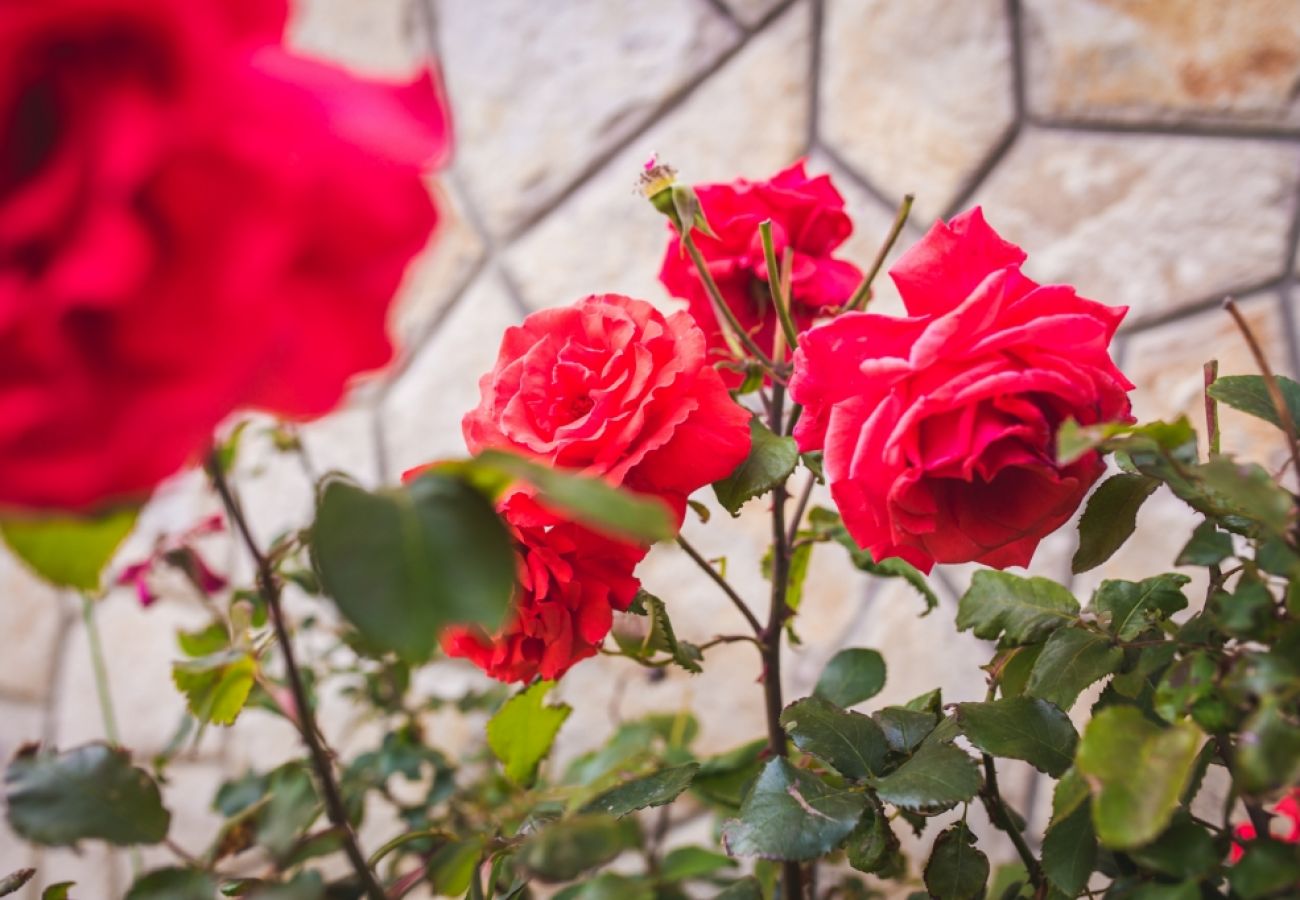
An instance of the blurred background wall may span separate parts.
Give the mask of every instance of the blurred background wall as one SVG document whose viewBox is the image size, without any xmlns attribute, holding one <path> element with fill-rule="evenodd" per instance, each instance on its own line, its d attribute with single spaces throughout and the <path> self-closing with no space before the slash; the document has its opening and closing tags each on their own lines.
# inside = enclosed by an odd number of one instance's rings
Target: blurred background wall
<svg viewBox="0 0 1300 900">
<path fill-rule="evenodd" d="M 611 290 L 670 304 L 655 278 L 667 227 L 633 189 L 642 162 L 656 152 L 692 182 L 766 176 L 800 156 L 834 177 L 858 226 L 845 255 L 866 268 L 904 192 L 917 194 L 903 247 L 934 221 L 978 202 L 993 225 L 1028 251 L 1027 273 L 1041 281 L 1065 280 L 1093 299 L 1131 307 L 1119 348 L 1141 418 L 1200 413 L 1201 363 L 1217 357 L 1225 374 L 1252 371 L 1249 355 L 1218 303 L 1226 293 L 1237 296 L 1279 371 L 1296 373 L 1299 311 L 1297 197 L 1300 186 L 1300 0 L 519 0 L 302 0 L 294 28 L 297 45 L 371 73 L 403 75 L 435 54 L 441 61 L 456 117 L 456 163 L 431 182 L 445 215 L 436 243 L 414 270 L 392 320 L 404 348 L 392 369 L 358 388 L 347 408 L 301 431 L 312 473 L 297 457 L 278 454 L 254 427 L 238 476 L 263 540 L 307 520 L 311 475 L 337 467 L 373 484 L 431 458 L 464 453 L 458 420 L 477 400 L 476 380 L 491 365 L 502 329 L 535 309 Z M 952 619 L 971 567 L 949 567 L 934 578 L 944 604 L 927 619 L 907 587 L 860 577 L 834 547 L 818 549 L 786 675 L 789 698 L 808 693 L 823 663 L 843 645 L 873 646 L 888 659 L 889 685 L 868 709 L 942 684 L 945 702 L 981 698 L 988 645 L 953 630 Z M 69 745 L 103 736 L 79 599 L 44 589 L 9 558 L 0 558 L 0 757 L 28 739 Z M 701 747 L 721 751 L 763 730 L 753 649 L 733 644 L 710 651 L 702 677 L 672 670 L 657 678 L 624 660 L 592 659 L 566 677 L 557 693 L 577 705 L 559 740 L 564 758 L 598 744 L 619 717 L 689 708 L 701 716 Z M 145 755 L 167 744 L 183 707 L 168 685 L 175 629 L 203 623 L 204 611 L 179 592 L 146 610 L 120 588 L 98 610 L 123 742 Z M 229 731 L 213 730 L 176 766 L 167 792 L 179 844 L 199 850 L 219 822 L 207 805 L 222 777 L 298 754 L 291 730 L 254 709 Z M 674 547 L 657 549 L 642 569 L 646 587 L 666 599 L 680 634 L 697 641 L 734 630 L 736 613 Z M 1177 501 L 1157 494 L 1139 517 L 1138 538 L 1101 569 L 1072 580 L 1083 597 L 1103 578 L 1145 574 L 1172 561 L 1195 520 Z M 0 873 L 39 861 L 44 881 L 78 880 L 87 898 L 121 896 L 128 871 L 125 860 L 99 846 L 34 856 L 0 827 Z M 729 577 L 745 595 L 766 603 L 759 563 L 769 529 L 763 504 L 751 503 L 739 520 L 687 525 L 688 535 L 710 556 L 727 556 Z M 216 506 L 192 473 L 164 485 L 120 560 L 142 557 L 158 533 L 190 524 Z M 378 737 L 342 700 L 326 697 L 324 729 L 345 754 L 372 745 Z M 1227 449 L 1276 465 L 1282 450 L 1269 429 L 1227 412 Z M 1028 768 L 1004 773 L 1004 789 L 1040 829 L 1050 801 Z M 483 720 L 439 714 L 428 724 L 435 741 L 454 751 L 479 740 Z M 420 690 L 451 696 L 479 678 L 462 664 L 438 663 L 421 674 Z M 1073 538 L 1068 528 L 1042 545 L 1031 569 L 1068 581 Z M 393 832 L 378 810 L 361 838 L 371 848 Z M 895 313 L 902 308 L 882 278 L 875 307 Z M 238 557 L 216 540 L 213 558 L 239 569 Z M 323 611 L 302 599 L 299 614 Z"/>
</svg>

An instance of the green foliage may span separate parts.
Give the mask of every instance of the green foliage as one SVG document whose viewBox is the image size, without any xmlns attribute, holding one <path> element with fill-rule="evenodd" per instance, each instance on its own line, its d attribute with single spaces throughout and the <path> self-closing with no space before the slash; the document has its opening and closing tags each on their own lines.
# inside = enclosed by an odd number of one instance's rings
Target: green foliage
<svg viewBox="0 0 1300 900">
<path fill-rule="evenodd" d="M 949 743 L 924 741 L 912 756 L 896 770 L 875 782 L 874 786 L 880 798 L 900 808 L 925 813 L 939 812 L 972 799 L 980 788 L 981 778 L 976 762 L 966 753 Z"/>
<path fill-rule="evenodd" d="M 146 772 L 132 766 L 128 752 L 102 744 L 90 744 L 60 753 L 29 747 L 21 749 L 6 771 L 5 790 L 9 822 L 14 832 L 32 842 L 49 846 L 74 845 L 85 839 L 100 839 L 116 845 L 157 844 L 166 837 L 171 817 L 162 804 L 158 786 Z"/>
<path fill-rule="evenodd" d="M 698 763 L 690 763 L 669 768 L 629 781 L 601 794 L 583 807 L 583 812 L 599 812 L 620 817 L 648 807 L 658 807 L 670 803 L 689 787 L 700 767 Z"/>
<path fill-rule="evenodd" d="M 212 900 L 216 892 L 216 885 L 208 874 L 200 870 L 180 868 L 164 868 L 147 873 L 136 880 L 127 893 L 125 900 Z"/>
<path fill-rule="evenodd" d="M 250 654 L 241 650 L 226 650 L 199 658 L 173 663 L 172 677 L 176 687 L 186 696 L 188 709 L 199 721 L 231 726 L 242 711 L 254 684 L 256 673 L 256 662 Z"/>
<path fill-rule="evenodd" d="M 1135 531 L 1137 513 L 1144 502 L 1160 485 L 1159 480 L 1139 474 L 1121 473 L 1108 478 L 1090 496 L 1079 524 L 1079 544 L 1072 561 L 1072 572 L 1079 573 L 1087 571 L 1108 560 Z"/>
<path fill-rule="evenodd" d="M 441 629 L 452 623 L 477 623 L 490 630 L 500 625 L 514 586 L 514 555 L 511 540 L 488 499 L 461 480 L 428 473 L 399 489 L 371 493 L 340 479 L 326 482 L 311 533 L 313 553 L 323 584 L 345 617 L 375 646 L 392 650 L 413 662 L 427 659 L 436 646 Z"/>
<path fill-rule="evenodd" d="M 633 843 L 632 832 L 619 826 L 615 818 L 601 814 L 590 814 L 577 816 L 546 825 L 525 841 L 518 852 L 520 863 L 542 881 L 568 881 L 595 867 L 612 859 Z"/>
<path fill-rule="evenodd" d="M 746 501 L 765 494 L 786 481 L 798 464 L 799 452 L 793 438 L 774 434 L 755 416 L 750 422 L 751 445 L 748 456 L 729 476 L 715 483 L 712 488 L 721 506 L 735 517 Z"/>
<path fill-rule="evenodd" d="M 983 897 L 990 873 L 988 858 L 975 846 L 976 838 L 962 821 L 938 835 L 924 870 L 924 882 L 931 896 L 940 900 L 976 900 Z"/>
<path fill-rule="evenodd" d="M 1048 579 L 1039 577 L 1024 578 L 1005 572 L 981 569 L 974 574 L 970 587 L 959 601 L 957 624 L 959 630 L 971 629 L 977 637 L 994 640 L 1002 639 L 1011 644 L 1033 643 L 1041 640 L 1054 630 L 1075 621 L 1079 612 L 1079 604 L 1067 589 Z"/>
<path fill-rule="evenodd" d="M 814 689 L 814 695 L 836 706 L 845 707 L 856 705 L 878 694 L 885 684 L 886 672 L 885 661 L 879 652 L 866 648 L 847 648 L 836 653 L 824 668 Z"/>
<path fill-rule="evenodd" d="M 741 807 L 738 817 L 724 823 L 722 833 L 723 845 L 729 854 L 784 860 L 806 860 L 827 853 L 847 837 L 855 826 L 865 807 L 864 794 L 847 788 L 833 786 L 814 775 L 794 768 L 784 759 L 774 758 L 767 764 Z"/>
<path fill-rule="evenodd" d="M 878 724 L 867 716 L 854 712 L 842 710 L 815 695 L 793 703 L 783 711 L 780 722 L 798 748 L 826 762 L 847 778 L 860 780 L 883 773 L 889 748 L 884 733 Z"/>
<path fill-rule="evenodd" d="M 528 785 L 535 779 L 540 763 L 549 753 L 558 731 L 573 709 L 564 703 L 554 706 L 543 705 L 545 698 L 554 686 L 554 682 L 538 682 L 514 696 L 492 717 L 487 726 L 487 740 L 494 754 L 504 765 L 507 776 L 517 783 Z"/>
<path fill-rule="evenodd" d="M 1123 659 L 1123 651 L 1104 636 L 1083 628 L 1070 627 L 1055 630 L 1046 642 L 1034 665 L 1025 688 L 1026 695 L 1049 701 L 1061 709 L 1068 711 L 1082 691 L 1092 684 L 1117 670 Z"/>
<path fill-rule="evenodd" d="M 103 571 L 135 524 L 139 509 L 132 507 L 121 507 L 95 516 L 79 517 L 65 516 L 13 517 L 0 521 L 0 535 L 11 551 L 43 579 L 56 586 L 72 588 L 92 594 L 100 590 Z"/>
<path fill-rule="evenodd" d="M 1208 392 L 1215 400 L 1269 422 L 1280 429 L 1281 420 L 1264 378 L 1258 375 L 1236 375 L 1220 377 L 1209 387 Z M 1285 376 L 1277 376 L 1278 386 L 1293 423 L 1300 424 L 1300 384 Z"/>
<path fill-rule="evenodd" d="M 1072 764 L 1078 736 L 1068 717 L 1056 706 L 1039 699 L 1013 697 L 989 702 L 956 704 L 955 716 L 962 731 L 977 748 L 992 755 L 1024 760 L 1043 772 L 1058 777 Z"/>
</svg>

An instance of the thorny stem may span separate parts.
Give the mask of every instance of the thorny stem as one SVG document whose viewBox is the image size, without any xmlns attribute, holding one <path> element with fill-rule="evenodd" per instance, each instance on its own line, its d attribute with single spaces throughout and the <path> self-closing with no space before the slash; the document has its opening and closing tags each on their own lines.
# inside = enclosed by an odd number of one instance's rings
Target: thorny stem
<svg viewBox="0 0 1300 900">
<path fill-rule="evenodd" d="M 783 370 L 763 351 L 738 321 L 734 313 L 726 303 L 688 229 L 682 234 L 681 243 L 690 256 L 712 301 L 715 313 L 725 324 L 750 354 L 773 373 L 781 374 Z"/>
<path fill-rule="evenodd" d="M 1008 835 L 1023 863 L 1034 886 L 1039 888 L 1043 883 L 1043 875 L 1041 867 L 1010 814 L 1006 804 L 999 791 L 994 760 L 988 753 L 982 754 L 985 776 L 985 782 L 980 795 L 991 820 Z"/>
<path fill-rule="evenodd" d="M 845 306 L 845 311 L 858 311 L 864 309 L 870 297 L 870 288 L 875 278 L 883 266 L 885 259 L 900 235 L 909 215 L 914 199 L 913 194 L 906 194 L 901 203 L 890 231 L 880 248 L 867 275 Z"/>
<path fill-rule="evenodd" d="M 798 531 L 816 483 L 816 476 L 809 472 L 807 479 L 796 503 L 794 515 L 791 519 L 786 536 L 787 544 L 792 550 L 796 542 Z"/>
<path fill-rule="evenodd" d="M 270 562 L 257 545 L 234 492 L 223 471 L 219 460 L 214 452 L 209 454 L 207 468 L 209 476 L 256 567 L 258 587 L 264 598 L 284 659 L 285 669 L 297 709 L 297 725 L 310 756 L 319 781 L 329 819 L 339 830 L 343 838 L 343 848 L 362 885 L 363 892 L 372 900 L 386 900 L 386 896 L 360 849 L 346 812 L 335 777 L 330 756 L 318 731 L 315 719 L 296 660 L 281 604 L 281 591 Z"/>
<path fill-rule="evenodd" d="M 1208 451 L 1211 456 L 1219 455 L 1221 448 L 1220 432 L 1218 416 L 1217 401 L 1209 394 L 1209 389 L 1217 379 L 1218 373 L 1218 360 L 1211 360 L 1203 365 L 1204 383 L 1204 399 L 1207 430 Z"/>
<path fill-rule="evenodd" d="M 762 625 L 740 596 L 704 556 L 699 553 L 680 533 L 675 541 L 687 554 L 721 589 L 746 619 L 757 636 L 761 635 L 763 630 Z"/>
</svg>

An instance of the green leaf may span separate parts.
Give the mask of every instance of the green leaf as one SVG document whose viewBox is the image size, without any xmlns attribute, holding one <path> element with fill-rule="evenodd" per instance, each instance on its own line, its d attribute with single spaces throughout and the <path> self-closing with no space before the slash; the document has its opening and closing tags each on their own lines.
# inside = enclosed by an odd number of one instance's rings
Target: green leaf
<svg viewBox="0 0 1300 900">
<path fill-rule="evenodd" d="M 910 758 L 891 774 L 877 780 L 875 786 L 878 796 L 883 800 L 903 809 L 930 813 L 949 808 L 974 797 L 981 784 L 980 772 L 974 760 L 964 752 L 948 743 L 924 742 Z"/>
<path fill-rule="evenodd" d="M 837 652 L 825 666 L 814 689 L 814 695 L 837 706 L 848 707 L 864 701 L 878 694 L 884 686 L 886 678 L 886 668 L 884 658 L 877 651 L 865 648 L 848 648 Z"/>
<path fill-rule="evenodd" d="M 696 675 L 703 671 L 698 661 L 703 657 L 698 647 L 677 638 L 663 600 L 641 589 L 637 596 L 645 607 L 650 618 L 650 628 L 646 643 L 646 649 L 664 651 L 670 655 L 675 663 L 683 669 Z"/>
<path fill-rule="evenodd" d="M 1185 813 L 1176 816 L 1172 824 L 1152 843 L 1129 851 L 1129 855 L 1142 867 L 1179 879 L 1198 879 L 1206 875 L 1218 865 L 1220 855 L 1215 840 L 1206 829 L 1196 824 Z"/>
<path fill-rule="evenodd" d="M 1035 663 L 1026 686 L 1025 695 L 1046 700 L 1068 712 L 1081 692 L 1095 682 L 1116 671 L 1125 658 L 1121 648 L 1113 646 L 1108 638 L 1080 628 L 1063 628 L 1052 633 Z"/>
<path fill-rule="evenodd" d="M 1180 453 L 1195 445 L 1195 433 L 1185 416 L 1171 423 L 1159 421 L 1139 424 L 1121 423 L 1101 423 L 1083 427 L 1073 420 L 1066 420 L 1057 431 L 1057 460 L 1060 465 L 1069 465 L 1094 449 L 1106 451 Z"/>
<path fill-rule="evenodd" d="M 757 879 L 750 875 L 735 882 L 716 895 L 714 900 L 763 900 L 764 896 L 761 886 Z"/>
<path fill-rule="evenodd" d="M 1211 397 L 1236 409 L 1267 421 L 1281 429 L 1281 419 L 1270 395 L 1265 378 L 1258 375 L 1237 375 L 1218 378 L 1207 390 Z M 1276 376 L 1283 399 L 1287 406 L 1293 423 L 1300 424 L 1300 384 L 1285 376 Z"/>
<path fill-rule="evenodd" d="M 1090 496 L 1079 524 L 1079 544 L 1072 561 L 1072 571 L 1077 574 L 1094 568 L 1109 559 L 1135 531 L 1137 513 L 1144 502 L 1159 486 L 1160 482 L 1144 475 L 1120 473 L 1109 478 Z"/>
<path fill-rule="evenodd" d="M 1130 641 L 1152 625 L 1163 621 L 1175 613 L 1187 607 L 1188 601 L 1181 589 L 1191 580 L 1187 575 L 1166 573 L 1137 582 L 1114 580 L 1102 581 L 1093 598 L 1090 609 L 1109 618 L 1108 631 L 1121 641 Z"/>
<path fill-rule="evenodd" d="M 598 531 L 645 543 L 673 539 L 677 530 L 673 514 L 663 501 L 611 485 L 601 479 L 552 468 L 506 451 L 494 449 L 484 451 L 468 463 L 444 464 L 445 468 L 461 466 L 527 482 L 536 489 L 536 497 L 544 505 Z"/>
<path fill-rule="evenodd" d="M 960 703 L 956 705 L 956 718 L 963 732 L 977 748 L 991 755 L 1023 760 L 1045 773 L 1058 777 L 1071 765 L 1078 738 L 1070 719 L 1058 708 L 1043 700 L 1020 697 L 1014 697 L 982 703 Z"/>
<path fill-rule="evenodd" d="M 166 837 L 171 817 L 162 804 L 158 785 L 141 769 L 131 766 L 129 752 L 102 744 L 90 744 L 60 753 L 30 747 L 21 749 L 6 771 L 5 780 L 9 822 L 16 833 L 34 843 L 50 846 L 74 845 L 82 839 L 101 839 L 116 845 L 157 844 Z"/>
<path fill-rule="evenodd" d="M 99 591 L 103 571 L 136 522 L 138 509 L 133 507 L 115 509 L 94 517 L 78 517 L 62 515 L 25 518 L 14 517 L 0 522 L 0 535 L 12 551 L 41 578 L 56 586 L 73 588 L 92 594 Z"/>
<path fill-rule="evenodd" d="M 1077 897 L 1086 885 L 1096 864 L 1097 843 L 1092 823 L 1091 805 L 1087 800 L 1086 785 L 1084 785 L 1084 800 L 1063 817 L 1054 816 L 1045 834 L 1042 845 L 1042 864 L 1044 873 L 1054 886 L 1069 897 Z"/>
<path fill-rule="evenodd" d="M 290 880 L 281 884 L 267 885 L 258 888 L 248 895 L 248 900 L 326 900 L 327 895 L 323 880 L 319 872 L 308 870 L 301 871 Z"/>
<path fill-rule="evenodd" d="M 430 883 L 435 894 L 442 896 L 458 896 L 463 894 L 468 888 L 482 856 L 485 840 L 481 835 L 466 839 L 446 842 L 436 850 L 427 865 Z"/>
<path fill-rule="evenodd" d="M 882 773 L 889 749 L 884 733 L 876 722 L 864 715 L 839 709 L 821 698 L 814 696 L 797 701 L 786 708 L 781 715 L 780 722 L 800 750 L 819 758 L 850 779 L 859 780 Z"/>
<path fill-rule="evenodd" d="M 311 533 L 313 553 L 324 586 L 346 618 L 375 646 L 393 650 L 410 661 L 425 661 L 437 646 L 441 629 L 452 623 L 476 623 L 492 631 L 502 622 L 514 587 L 515 557 L 512 540 L 487 498 L 461 481 L 431 472 L 398 489 L 369 493 L 346 481 L 334 480 L 325 484 Z"/>
<path fill-rule="evenodd" d="M 1179 566 L 1209 566 L 1216 565 L 1234 554 L 1231 536 L 1218 530 L 1212 521 L 1206 520 L 1196 527 L 1191 538 L 1181 551 L 1175 562 Z"/>
<path fill-rule="evenodd" d="M 699 763 L 689 763 L 684 765 L 663 769 L 655 773 L 631 780 L 601 794 L 583 807 L 582 812 L 601 812 L 621 818 L 639 809 L 662 806 L 673 801 L 689 787 L 700 768 Z"/>
<path fill-rule="evenodd" d="M 49 885 L 43 891 L 41 895 L 41 900 L 68 900 L 69 891 L 74 887 L 76 883 L 71 881 L 66 881 Z"/>
<path fill-rule="evenodd" d="M 750 420 L 751 445 L 748 456 L 731 475 L 713 484 L 713 489 L 720 504 L 735 517 L 746 501 L 766 493 L 786 480 L 798 464 L 799 451 L 793 438 L 774 434 L 755 417 Z"/>
<path fill-rule="evenodd" d="M 242 650 L 227 650 L 197 659 L 173 663 L 172 676 L 175 685 L 186 696 L 188 709 L 198 720 L 227 726 L 233 724 L 244 707 L 255 681 L 256 663 L 250 654 Z"/>
<path fill-rule="evenodd" d="M 1243 858 L 1228 869 L 1228 879 L 1235 895 L 1246 900 L 1280 895 L 1276 893 L 1295 886 L 1300 880 L 1300 856 L 1295 845 L 1267 839 L 1257 839 L 1245 843 Z"/>
<path fill-rule="evenodd" d="M 505 767 L 506 773 L 513 781 L 526 786 L 531 784 L 535 778 L 539 764 L 549 753 L 558 731 L 573 709 L 566 704 L 547 706 L 542 703 L 555 682 L 537 682 L 514 696 L 503 705 L 487 724 L 487 737 L 490 748 Z"/>
<path fill-rule="evenodd" d="M 1163 676 L 1156 689 L 1154 700 L 1154 710 L 1164 719 L 1172 723 L 1183 717 L 1195 703 L 1212 694 L 1218 673 L 1218 667 L 1214 659 L 1204 652 L 1196 651 L 1174 662 Z"/>
<path fill-rule="evenodd" d="M 302 762 L 290 762 L 280 767 L 270 774 L 267 789 L 268 803 L 259 814 L 256 825 L 256 841 L 278 860 L 285 861 L 295 849 L 302 835 L 321 813 L 322 805 L 313 780 Z"/>
<path fill-rule="evenodd" d="M 1242 791 L 1250 794 L 1263 793 L 1300 782 L 1300 728 L 1291 722 L 1275 696 L 1270 695 L 1263 698 L 1260 707 L 1242 724 L 1233 773 Z"/>
<path fill-rule="evenodd" d="M 1149 720 L 1134 706 L 1109 706 L 1097 712 L 1086 727 L 1076 757 L 1076 767 L 1093 787 L 1092 816 L 1097 835 L 1105 846 L 1120 850 L 1150 843 L 1168 825 L 1191 776 L 1203 735 L 1195 725 L 1187 721 L 1163 729 Z"/>
<path fill-rule="evenodd" d="M 1290 493 L 1275 481 L 1267 470 L 1255 463 L 1241 463 L 1227 456 L 1218 456 L 1192 470 L 1193 477 L 1201 484 L 1203 498 L 1179 494 L 1197 509 L 1240 518 L 1257 523 L 1273 535 L 1284 536 L 1288 530 L 1294 508 L 1294 501 Z"/>
<path fill-rule="evenodd" d="M 809 511 L 807 519 L 812 534 L 820 540 L 832 540 L 844 547 L 849 553 L 853 565 L 860 570 L 878 577 L 901 578 L 920 594 L 925 603 L 925 610 L 921 615 L 926 615 L 938 606 L 938 597 L 928 583 L 924 574 L 901 558 L 889 558 L 876 562 L 869 551 L 860 548 L 849 533 L 838 513 L 819 507 L 815 507 Z"/>
<path fill-rule="evenodd" d="M 891 749 L 899 753 L 910 754 L 935 728 L 939 721 L 939 716 L 934 712 L 891 706 L 874 713 L 872 717 L 881 728 Z"/>
<path fill-rule="evenodd" d="M 147 873 L 135 881 L 126 895 L 125 900 L 213 900 L 217 891 L 216 885 L 206 873 L 200 870 L 181 868 L 164 868 Z"/>
<path fill-rule="evenodd" d="M 555 894 L 552 900 L 656 900 L 656 893 L 652 882 L 643 877 L 631 877 L 603 871 L 590 880 L 567 887 Z"/>
<path fill-rule="evenodd" d="M 864 795 L 842 788 L 833 788 L 812 774 L 794 768 L 783 758 L 774 758 L 768 762 L 742 805 L 738 817 L 723 823 L 722 838 L 724 847 L 730 855 L 786 860 L 806 860 L 822 855 L 838 845 L 853 829 L 865 806 Z"/>
<path fill-rule="evenodd" d="M 958 630 L 972 629 L 977 637 L 994 640 L 1004 637 L 1007 642 L 1018 644 L 1039 642 L 1054 630 L 1075 620 L 1079 612 L 1079 604 L 1066 588 L 1049 579 L 1040 577 L 1024 578 L 1000 571 L 980 570 L 975 573 L 970 587 L 960 600 L 957 621 Z"/>
<path fill-rule="evenodd" d="M 899 855 L 900 843 L 878 801 L 871 800 L 845 844 L 846 855 L 849 863 L 854 869 L 868 874 L 878 873 L 885 878 L 893 868 L 902 863 Z"/>
<path fill-rule="evenodd" d="M 924 883 L 931 896 L 940 900 L 975 900 L 983 897 L 990 872 L 990 867 L 987 857 L 975 847 L 975 837 L 962 821 L 943 831 L 936 839 L 924 871 Z"/>
<path fill-rule="evenodd" d="M 520 847 L 517 858 L 522 865 L 544 881 L 567 881 L 575 879 L 584 872 L 614 858 L 628 846 L 628 832 L 620 827 L 617 819 L 606 815 L 593 814 L 577 816 L 546 825 L 529 837 Z"/>
<path fill-rule="evenodd" d="M 694 846 L 684 846 L 675 849 L 667 853 L 660 866 L 659 874 L 665 881 L 680 881 L 694 879 L 712 875 L 722 869 L 733 868 L 737 865 L 735 861 L 724 855 L 702 847 Z"/>
</svg>

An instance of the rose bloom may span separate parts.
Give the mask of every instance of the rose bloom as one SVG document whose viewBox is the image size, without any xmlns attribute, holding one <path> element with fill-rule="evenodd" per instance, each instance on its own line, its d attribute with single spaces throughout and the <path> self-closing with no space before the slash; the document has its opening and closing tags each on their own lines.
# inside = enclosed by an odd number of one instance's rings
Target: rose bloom
<svg viewBox="0 0 1300 900">
<path fill-rule="evenodd" d="M 844 201 L 826 174 L 809 179 L 802 160 L 765 181 L 753 182 L 742 179 L 723 184 L 695 186 L 702 210 L 716 238 L 695 231 L 694 239 L 723 297 L 741 324 L 762 348 L 771 348 L 779 325 L 767 284 L 769 275 L 757 226 L 766 219 L 772 220 L 773 245 L 779 262 L 787 246 L 792 250 L 791 315 L 797 330 L 806 329 L 823 310 L 845 304 L 864 277 L 853 264 L 831 256 L 852 232 L 852 222 L 844 211 Z M 670 293 L 688 301 L 691 314 L 706 334 L 713 359 L 726 359 L 729 353 L 709 295 L 689 256 L 683 253 L 675 229 L 663 261 L 659 278 Z M 725 375 L 732 384 L 739 382 L 739 374 L 731 372 Z"/>
<path fill-rule="evenodd" d="M 1020 272 L 1024 251 L 999 238 L 977 208 L 937 225 L 890 270 L 910 316 L 903 318 L 850 312 L 805 333 L 795 356 L 790 396 L 806 407 L 794 433 L 802 451 L 824 450 L 825 474 L 849 532 L 874 558 L 900 557 L 927 571 L 934 563 L 975 561 L 997 567 L 1028 564 L 1039 541 L 1066 521 L 1104 469 L 1099 453 L 1090 452 L 1066 467 L 1056 463 L 1056 431 L 1067 418 L 1082 424 L 1130 419 L 1129 382 L 1112 362 L 1107 348 L 1126 310 L 1080 298 L 1070 286 L 1037 284 Z"/>
<path fill-rule="evenodd" d="M 351 375 L 383 365 L 392 354 L 385 327 L 387 309 L 409 260 L 424 246 L 437 218 L 420 171 L 447 151 L 448 121 L 429 73 L 402 84 L 370 82 L 290 53 L 281 45 L 287 8 L 283 0 L 43 0 L 0 4 L 0 264 L 0 506 L 83 508 L 140 496 L 201 452 L 216 425 L 236 407 L 258 407 L 290 417 L 312 417 L 334 407 Z"/>
<path fill-rule="evenodd" d="M 1275 833 L 1275 837 L 1287 843 L 1300 843 L 1300 788 L 1292 788 L 1289 793 L 1274 806 L 1273 813 L 1287 820 L 1286 831 L 1279 833 Z M 1247 842 L 1254 839 L 1258 836 L 1253 825 L 1247 821 L 1237 825 L 1233 832 L 1236 839 L 1230 849 L 1230 862 L 1237 863 L 1245 853 L 1244 848 L 1240 842 Z"/>
<path fill-rule="evenodd" d="M 645 301 L 613 294 L 590 296 L 566 307 L 538 311 L 505 332 L 494 368 L 480 380 L 480 404 L 463 419 L 465 441 L 473 454 L 492 447 L 513 450 L 560 468 L 574 469 L 667 500 L 681 518 L 687 494 L 729 475 L 746 457 L 749 447 L 748 412 L 735 403 L 706 357 L 705 336 L 684 311 L 666 317 Z"/>
<path fill-rule="evenodd" d="M 574 523 L 535 524 L 548 518 L 526 497 L 516 493 L 500 510 L 516 541 L 518 582 L 505 626 L 491 636 L 478 627 L 453 627 L 444 632 L 441 645 L 449 656 L 468 659 L 490 676 L 504 682 L 528 682 L 537 677 L 556 680 L 580 660 L 594 656 L 611 628 L 614 610 L 626 611 L 637 593 L 639 581 L 631 574 L 648 549 L 607 538 Z"/>
</svg>

